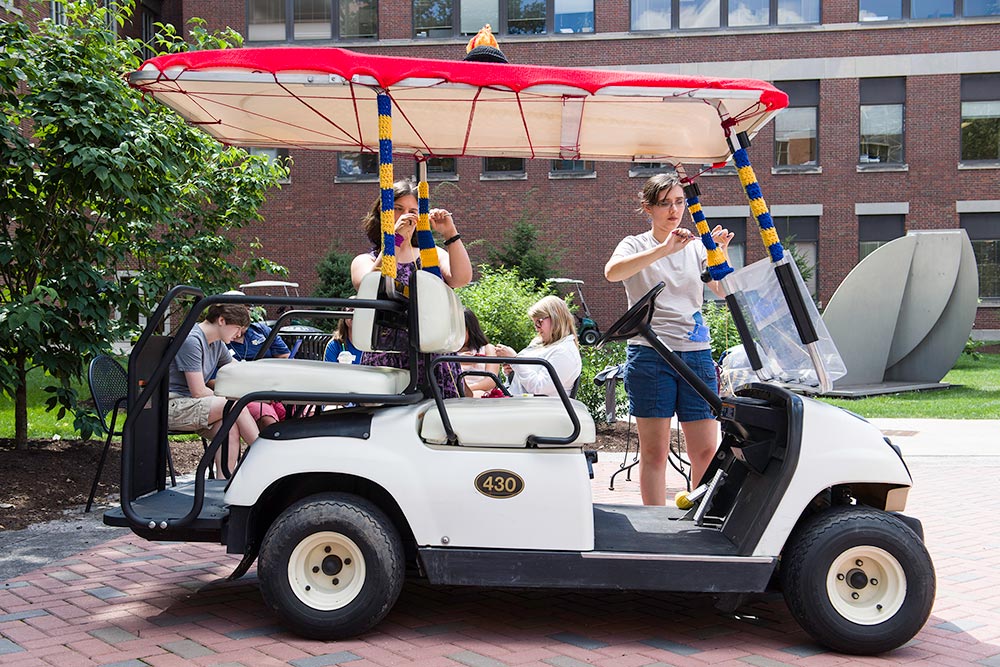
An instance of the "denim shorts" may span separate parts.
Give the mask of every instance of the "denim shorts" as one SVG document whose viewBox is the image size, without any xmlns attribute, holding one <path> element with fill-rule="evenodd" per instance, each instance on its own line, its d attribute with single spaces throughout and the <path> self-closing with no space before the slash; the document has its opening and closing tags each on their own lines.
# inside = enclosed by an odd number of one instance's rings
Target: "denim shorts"
<svg viewBox="0 0 1000 667">
<path fill-rule="evenodd" d="M 707 402 L 672 368 L 667 364 L 653 348 L 647 346 L 629 345 L 627 349 L 627 358 L 624 378 L 631 414 L 636 417 L 657 418 L 669 418 L 676 414 L 681 423 L 715 418 Z M 710 350 L 675 352 L 688 366 L 697 375 L 714 391 L 718 391 L 715 368 Z"/>
</svg>

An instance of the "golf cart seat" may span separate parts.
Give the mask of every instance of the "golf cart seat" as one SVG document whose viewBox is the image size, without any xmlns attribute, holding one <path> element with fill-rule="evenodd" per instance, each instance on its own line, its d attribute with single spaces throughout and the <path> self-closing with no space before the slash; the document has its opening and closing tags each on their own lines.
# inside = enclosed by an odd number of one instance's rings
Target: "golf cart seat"
<svg viewBox="0 0 1000 667">
<path fill-rule="evenodd" d="M 234 399 L 253 392 L 320 393 L 395 394 L 401 393 L 409 383 L 409 371 L 399 369 L 349 364 L 334 364 L 325 361 L 271 358 L 250 362 L 230 363 L 220 368 L 216 376 L 215 395 Z"/>
<path fill-rule="evenodd" d="M 572 426 L 565 407 L 558 397 L 511 397 L 506 399 L 488 400 L 473 398 L 448 399 L 444 401 L 449 420 L 461 446 L 513 448 L 528 446 L 528 436 L 567 437 L 572 431 Z M 580 433 L 574 442 L 563 445 L 539 444 L 539 447 L 575 447 L 596 442 L 595 424 L 585 405 L 571 398 L 571 404 L 580 422 Z M 420 433 L 423 440 L 433 444 L 447 444 L 447 435 L 439 411 L 432 406 L 424 413 Z"/>
<path fill-rule="evenodd" d="M 261 392 L 398 395 L 404 391 L 410 382 L 409 370 L 384 367 L 332 363 L 321 361 L 290 359 L 263 359 L 254 362 L 230 363 L 219 369 L 214 390 L 216 395 L 235 400 L 249 393 Z M 426 353 L 449 353 L 459 349 L 465 341 L 464 311 L 452 289 L 439 277 L 424 271 L 417 271 L 416 276 L 419 350 Z M 373 352 L 376 327 L 375 311 L 369 308 L 356 308 L 353 319 L 353 341 L 360 350 Z M 378 273 L 368 273 L 362 281 L 357 294 L 362 299 L 377 299 L 382 278 Z"/>
</svg>

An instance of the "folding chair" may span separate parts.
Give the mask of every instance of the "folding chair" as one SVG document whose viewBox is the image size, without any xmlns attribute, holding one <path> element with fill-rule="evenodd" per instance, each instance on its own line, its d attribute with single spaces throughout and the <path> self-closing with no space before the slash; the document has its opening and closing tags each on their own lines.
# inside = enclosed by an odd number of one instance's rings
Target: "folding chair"
<svg viewBox="0 0 1000 667">
<path fill-rule="evenodd" d="M 103 427 L 107 435 L 84 512 L 90 512 L 94 500 L 112 438 L 122 434 L 121 430 L 115 431 L 119 410 L 126 404 L 128 385 L 127 372 L 115 359 L 107 355 L 99 355 L 93 359 L 89 366 L 88 383 L 95 406 Z M 171 455 L 168 447 L 167 458 L 172 485 L 176 485 L 175 473 Z M 110 424 L 107 418 L 110 414 Z"/>
</svg>

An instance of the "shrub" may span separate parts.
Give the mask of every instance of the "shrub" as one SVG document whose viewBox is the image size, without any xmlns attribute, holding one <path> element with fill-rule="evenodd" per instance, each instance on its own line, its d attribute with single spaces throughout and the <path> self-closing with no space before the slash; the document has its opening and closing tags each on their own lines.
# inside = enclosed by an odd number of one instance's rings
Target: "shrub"
<svg viewBox="0 0 1000 667">
<path fill-rule="evenodd" d="M 741 344 L 741 340 L 728 308 L 724 302 L 707 301 L 703 307 L 703 313 L 705 324 L 709 327 L 712 341 L 712 354 L 714 359 L 718 360 L 723 352 L 730 347 Z"/>
<path fill-rule="evenodd" d="M 547 278 L 556 276 L 563 253 L 556 245 L 539 246 L 539 226 L 527 219 L 530 214 L 526 211 L 513 225 L 507 233 L 502 244 L 497 248 L 488 251 L 488 262 L 494 268 L 516 269 L 523 278 L 530 279 L 537 285 L 543 284 Z"/>
<path fill-rule="evenodd" d="M 583 364 L 580 386 L 577 397 L 586 407 L 595 421 L 605 420 L 606 414 L 605 405 L 606 387 L 594 385 L 593 378 L 608 366 L 625 363 L 626 353 L 626 342 L 617 342 L 606 345 L 601 349 L 591 346 L 582 346 L 580 350 Z M 625 417 L 628 412 L 628 403 L 623 383 L 618 382 L 616 386 L 617 412 L 619 417 Z"/>
<path fill-rule="evenodd" d="M 534 281 L 522 277 L 517 269 L 501 269 L 480 266 L 480 280 L 456 291 L 460 300 L 476 314 L 488 339 L 494 343 L 503 343 L 517 350 L 525 348 L 534 336 L 534 329 L 527 315 L 527 308 L 549 293 L 548 289 L 537 286 Z"/>
<path fill-rule="evenodd" d="M 314 296 L 326 298 L 348 298 L 356 293 L 351 278 L 350 266 L 354 256 L 340 250 L 338 246 L 333 246 L 317 266 L 317 273 L 320 281 L 314 292 Z"/>
</svg>

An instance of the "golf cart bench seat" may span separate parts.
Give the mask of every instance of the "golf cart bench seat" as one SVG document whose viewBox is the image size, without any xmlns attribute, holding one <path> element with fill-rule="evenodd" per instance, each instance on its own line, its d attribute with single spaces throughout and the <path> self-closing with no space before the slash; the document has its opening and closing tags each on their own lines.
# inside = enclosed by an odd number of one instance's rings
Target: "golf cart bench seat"
<svg viewBox="0 0 1000 667">
<path fill-rule="evenodd" d="M 402 393 L 409 383 L 409 373 L 405 370 L 391 368 L 348 364 L 337 364 L 321 361 L 290 359 L 262 359 L 257 361 L 232 363 L 222 366 L 217 374 L 214 392 L 218 396 L 234 399 L 255 392 L 386 394 L 392 395 Z"/>
<path fill-rule="evenodd" d="M 565 408 L 560 399 L 547 397 L 512 397 L 501 399 L 456 398 L 443 401 L 459 445 L 474 447 L 492 447 L 515 448 L 528 446 L 528 436 L 565 437 L 572 433 L 572 424 Z M 572 406 L 580 423 L 580 433 L 574 442 L 564 445 L 539 444 L 538 447 L 575 447 L 596 442 L 595 424 L 586 407 L 580 401 L 570 399 Z M 439 410 L 432 405 L 424 415 L 420 431 L 422 439 L 431 444 L 447 444 L 447 436 Z"/>
</svg>

